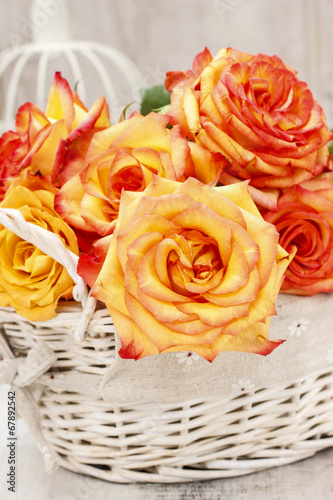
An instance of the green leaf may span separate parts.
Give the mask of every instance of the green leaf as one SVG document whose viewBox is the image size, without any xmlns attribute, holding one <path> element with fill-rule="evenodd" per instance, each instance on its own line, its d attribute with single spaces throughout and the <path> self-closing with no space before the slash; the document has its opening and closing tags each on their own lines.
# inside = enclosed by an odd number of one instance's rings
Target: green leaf
<svg viewBox="0 0 333 500">
<path fill-rule="evenodd" d="M 333 141 L 330 141 L 328 144 L 328 146 L 330 154 L 333 154 Z"/>
<path fill-rule="evenodd" d="M 166 106 L 170 104 L 170 94 L 165 88 L 163 84 L 155 86 L 144 88 L 141 91 L 142 96 L 140 113 L 144 116 L 148 114 L 152 111 L 158 111 Z"/>
<path fill-rule="evenodd" d="M 170 104 L 166 104 L 168 105 L 165 105 L 159 108 L 154 110 L 156 113 L 161 114 L 166 114 L 168 113 L 170 108 Z"/>
<path fill-rule="evenodd" d="M 81 80 L 78 80 L 75 82 L 74 91 L 78 93 L 78 86 Z"/>
<path fill-rule="evenodd" d="M 129 107 L 133 105 L 135 103 L 133 102 L 132 102 L 128 104 L 123 108 L 119 118 L 118 122 L 121 122 L 125 120 L 126 118 L 126 113 Z"/>
</svg>

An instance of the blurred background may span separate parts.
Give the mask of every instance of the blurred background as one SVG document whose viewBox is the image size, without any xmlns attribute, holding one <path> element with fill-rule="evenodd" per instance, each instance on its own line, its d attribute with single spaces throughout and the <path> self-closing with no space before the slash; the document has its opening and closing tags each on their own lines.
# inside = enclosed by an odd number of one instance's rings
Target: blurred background
<svg viewBox="0 0 333 500">
<path fill-rule="evenodd" d="M 114 87 L 113 94 L 107 96 L 113 122 L 122 106 L 130 102 L 140 100 L 139 87 L 163 83 L 166 70 L 184 70 L 191 68 L 193 57 L 207 45 L 213 55 L 222 47 L 232 47 L 252 53 L 276 54 L 297 71 L 301 79 L 306 81 L 325 112 L 329 126 L 333 128 L 333 59 L 332 50 L 333 34 L 330 21 L 333 17 L 333 0 L 325 0 L 211 0 L 39 0 L 35 1 L 19 0 L 1 0 L 0 39 L 1 58 L 0 63 L 0 107 L 3 116 L 6 105 L 16 99 L 16 106 L 30 99 L 44 109 L 48 90 L 55 70 L 60 70 L 74 88 L 76 84 L 78 93 L 88 107 L 102 94 L 107 94 L 105 87 Z M 139 72 L 132 68 L 131 81 L 123 81 L 124 73 L 119 72 L 119 62 L 100 54 L 95 55 L 100 61 L 92 65 L 85 55 L 95 50 L 90 44 L 80 45 L 80 51 L 72 45 L 71 50 L 76 60 L 76 75 L 72 68 L 73 58 L 63 57 L 64 45 L 74 41 L 93 42 L 115 49 L 132 61 Z M 23 46 L 33 42 L 39 46 L 39 52 L 32 53 L 22 61 Z M 58 43 L 58 52 L 54 51 L 42 60 L 41 47 L 45 50 L 53 41 Z M 109 74 L 109 80 L 100 78 L 101 64 Z M 8 54 L 16 52 L 17 58 L 8 67 Z M 16 71 L 15 90 L 10 79 L 10 72 Z M 7 115 L 13 112 L 7 109 Z"/>
</svg>

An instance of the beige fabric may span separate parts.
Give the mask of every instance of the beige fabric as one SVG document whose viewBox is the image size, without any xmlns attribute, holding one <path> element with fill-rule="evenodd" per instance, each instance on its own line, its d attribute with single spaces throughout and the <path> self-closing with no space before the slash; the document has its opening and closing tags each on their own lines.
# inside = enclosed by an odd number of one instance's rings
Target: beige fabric
<svg viewBox="0 0 333 500">
<path fill-rule="evenodd" d="M 84 374 L 70 370 L 62 373 L 56 373 L 51 377 L 47 374 L 42 376 L 39 381 L 43 385 L 52 389 L 56 393 L 66 392 L 91 396 L 92 398 L 101 396 L 101 384 L 103 379 L 102 375 Z"/>
<path fill-rule="evenodd" d="M 270 329 L 270 339 L 283 339 L 287 340 L 267 357 L 255 354 L 232 352 L 223 352 L 211 363 L 195 354 L 179 353 L 168 353 L 148 357 L 135 361 L 116 358 L 105 375 L 102 386 L 103 398 L 109 401 L 139 400 L 143 399 L 169 401 L 192 399 L 203 395 L 228 394 L 234 391 L 272 387 L 277 383 L 292 381 L 312 373 L 320 368 L 333 365 L 333 294 L 319 294 L 313 297 L 306 297 L 279 295 L 276 305 L 277 315 L 272 318 Z"/>
<path fill-rule="evenodd" d="M 45 342 L 39 341 L 34 348 L 30 350 L 24 362 L 18 365 L 18 374 L 14 380 L 15 385 L 22 387 L 29 385 L 35 381 L 53 365 L 57 359 L 56 355 L 53 351 Z"/>
<path fill-rule="evenodd" d="M 39 408 L 34 391 L 34 387 L 29 385 L 35 381 L 46 371 L 50 368 L 56 359 L 55 353 L 43 342 L 36 342 L 35 347 L 31 350 L 26 358 L 15 358 L 11 350 L 6 341 L 3 331 L 0 331 L 0 352 L 1 356 L 0 365 L 0 383 L 5 383 L 10 384 L 12 389 L 15 393 L 18 415 L 23 419 L 41 452 L 42 452 L 46 471 L 50 472 L 56 469 L 59 465 L 59 459 L 55 453 L 49 446 L 44 437 L 41 428 L 41 420 Z"/>
<path fill-rule="evenodd" d="M 101 394 L 105 400 L 110 402 L 143 400 L 182 401 L 199 397 L 203 395 L 226 394 L 243 390 L 253 390 L 270 387 L 283 382 L 290 382 L 313 373 L 320 368 L 333 365 L 333 329 L 331 315 L 333 308 L 333 294 L 320 294 L 313 297 L 303 297 L 280 295 L 276 304 L 277 316 L 272 318 L 270 333 L 270 339 L 283 339 L 287 341 L 266 357 L 250 353 L 222 352 L 211 364 L 194 353 L 167 353 L 138 360 L 126 360 L 116 357 L 104 375 L 81 374 L 72 371 L 56 374 L 51 378 L 43 374 L 51 367 L 56 358 L 52 350 L 42 342 L 38 342 L 25 361 L 14 359 L 3 364 L 0 373 L 0 381 L 7 383 L 13 380 L 16 385 L 25 386 L 35 381 L 52 388 L 55 392 L 68 391 L 94 395 Z"/>
</svg>

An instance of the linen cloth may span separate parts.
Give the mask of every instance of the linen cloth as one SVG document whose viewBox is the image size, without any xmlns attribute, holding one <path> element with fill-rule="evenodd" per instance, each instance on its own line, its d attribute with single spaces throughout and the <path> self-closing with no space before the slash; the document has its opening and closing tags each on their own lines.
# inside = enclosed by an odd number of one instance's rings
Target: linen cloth
<svg viewBox="0 0 333 500">
<path fill-rule="evenodd" d="M 127 360 L 116 357 L 107 371 L 102 384 L 102 397 L 109 401 L 119 401 L 147 399 L 165 401 L 186 400 L 211 395 L 273 387 L 282 383 L 287 383 L 306 376 L 313 376 L 313 373 L 327 365 L 333 365 L 333 295 L 324 293 L 311 297 L 305 297 L 279 294 L 276 304 L 277 315 L 272 317 L 269 334 L 270 340 L 285 339 L 284 343 L 278 347 L 267 357 L 256 354 L 235 352 L 221 352 L 212 364 L 196 354 L 180 353 L 165 353 L 136 360 Z"/>
</svg>

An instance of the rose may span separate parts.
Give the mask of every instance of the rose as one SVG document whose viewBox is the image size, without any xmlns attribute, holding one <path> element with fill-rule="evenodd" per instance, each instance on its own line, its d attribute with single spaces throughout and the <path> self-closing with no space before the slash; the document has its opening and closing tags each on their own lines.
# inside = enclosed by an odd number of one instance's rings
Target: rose
<svg viewBox="0 0 333 500">
<path fill-rule="evenodd" d="M 8 229 L 0 225 L 0 307 L 11 306 L 21 315 L 32 321 L 41 321 L 48 320 L 55 316 L 55 309 L 60 298 L 70 299 L 72 297 L 73 281 L 64 267 L 45 254 L 32 244 L 24 240 Z M 56 234 L 65 245 L 73 252 L 78 255 L 78 248 L 76 236 L 70 227 L 59 216 L 53 208 L 55 189 L 46 177 L 32 176 L 26 172 L 18 178 L 8 190 L 0 206 L 4 208 L 16 208 L 21 212 L 26 221 L 49 230 Z"/>
<path fill-rule="evenodd" d="M 110 125 L 107 106 L 104 97 L 99 98 L 88 112 L 85 107 L 79 99 L 76 92 L 72 92 L 67 81 L 61 77 L 61 73 L 56 73 L 51 88 L 47 103 L 45 114 L 35 105 L 29 102 L 19 108 L 16 118 L 16 132 L 6 132 L 0 139 L 0 172 L 2 197 L 13 177 L 17 176 L 21 170 L 28 168 L 33 173 L 40 172 L 43 176 L 52 174 L 54 179 L 57 177 L 60 164 L 65 161 L 67 149 L 72 142 L 83 151 L 87 149 L 86 143 L 90 141 L 94 131 L 98 131 L 102 128 Z"/>
<path fill-rule="evenodd" d="M 24 144 L 22 144 L 20 140 L 14 132 L 9 131 L 0 136 L 0 201 L 2 200 L 9 185 L 12 179 L 11 172 L 17 156 L 23 157 L 26 153 L 26 149 Z"/>
<path fill-rule="evenodd" d="M 65 138 L 59 138 L 53 165 L 51 172 L 52 180 L 57 186 L 61 186 L 67 179 L 63 177 L 61 169 L 70 162 L 70 166 L 71 176 L 82 168 L 84 158 L 94 134 L 110 126 L 109 110 L 104 95 L 97 99 L 90 109 L 88 110 L 80 100 L 76 92 L 72 92 L 66 80 L 61 78 L 61 83 L 56 86 L 54 84 L 49 97 L 47 112 L 52 113 L 52 119 L 62 122 L 66 125 L 66 131 Z M 58 74 L 56 74 L 55 79 L 56 80 Z"/>
<path fill-rule="evenodd" d="M 172 91 L 170 113 L 173 118 L 173 123 L 178 123 L 189 138 L 213 151 L 222 152 L 230 162 L 220 179 L 223 184 L 229 184 L 241 179 L 249 179 L 255 201 L 268 208 L 275 207 L 280 188 L 287 188 L 321 173 L 328 164 L 328 150 L 326 145 L 333 135 L 327 128 L 322 109 L 314 99 L 306 84 L 298 79 L 295 71 L 289 67 L 278 57 L 259 54 L 255 56 L 229 48 L 220 50 L 214 59 L 207 50 L 195 58 L 193 73 L 168 72 L 166 82 L 167 88 Z"/>
<path fill-rule="evenodd" d="M 16 118 L 16 132 L 12 131 L 5 132 L 0 139 L 0 199 L 2 200 L 5 193 L 13 179 L 19 171 L 21 163 L 28 154 L 34 143 L 38 144 L 42 143 L 45 138 L 45 132 L 48 124 L 48 120 L 42 111 L 38 107 L 31 103 L 26 103 L 19 108 Z"/>
<path fill-rule="evenodd" d="M 48 123 L 44 128 L 39 140 L 33 142 L 28 154 L 24 159 L 20 165 L 20 169 L 28 167 L 32 173 L 40 172 L 43 175 L 51 175 L 55 178 L 62 162 L 69 144 L 82 135 L 93 129 L 97 131 L 110 125 L 108 110 L 104 96 L 98 99 L 89 111 L 80 100 L 76 92 L 72 92 L 68 83 L 58 71 L 55 75 L 48 99 L 45 114 L 46 119 Z M 30 120 L 35 117 L 29 117 Z"/>
<path fill-rule="evenodd" d="M 87 250 L 87 252 L 81 254 L 79 259 L 77 268 L 77 272 L 84 280 L 88 285 L 91 289 L 93 287 L 100 272 L 102 268 L 111 242 L 112 234 L 96 239 L 90 246 Z"/>
<path fill-rule="evenodd" d="M 333 292 L 333 173 L 327 173 L 319 176 L 298 186 L 293 187 L 280 197 L 276 211 L 269 211 L 264 214 L 264 219 L 275 225 L 280 235 L 280 244 L 289 252 L 296 251 L 294 258 L 286 272 L 284 281 L 281 290 L 285 293 L 304 295 L 313 295 L 320 292 Z"/>
<path fill-rule="evenodd" d="M 197 144 L 188 142 L 178 126 L 174 126 L 171 131 L 167 127 L 169 116 L 152 113 L 144 117 L 135 112 L 131 117 L 94 135 L 85 158 L 85 164 L 81 172 L 73 174 L 71 162 L 61 169 L 61 174 L 66 181 L 56 196 L 55 208 L 71 226 L 84 231 L 93 231 L 102 236 L 112 233 L 118 216 L 119 204 L 122 191 L 143 191 L 155 174 L 172 180 L 181 181 L 190 176 L 194 176 L 204 183 L 216 182 L 225 164 L 225 158 L 219 153 L 213 154 Z"/>
<path fill-rule="evenodd" d="M 211 362 L 221 350 L 247 351 L 267 355 L 283 341 L 268 341 L 269 318 L 275 313 L 274 304 L 288 260 L 288 255 L 278 244 L 278 235 L 274 226 L 264 222 L 247 191 L 246 183 L 216 188 L 202 184 L 191 177 L 181 184 L 156 177 L 143 193 L 123 192 L 117 225 L 102 269 L 92 290 L 94 296 L 106 303 L 122 344 L 119 354 L 124 358 L 138 358 L 163 352 L 176 351 L 194 351 Z"/>
</svg>

